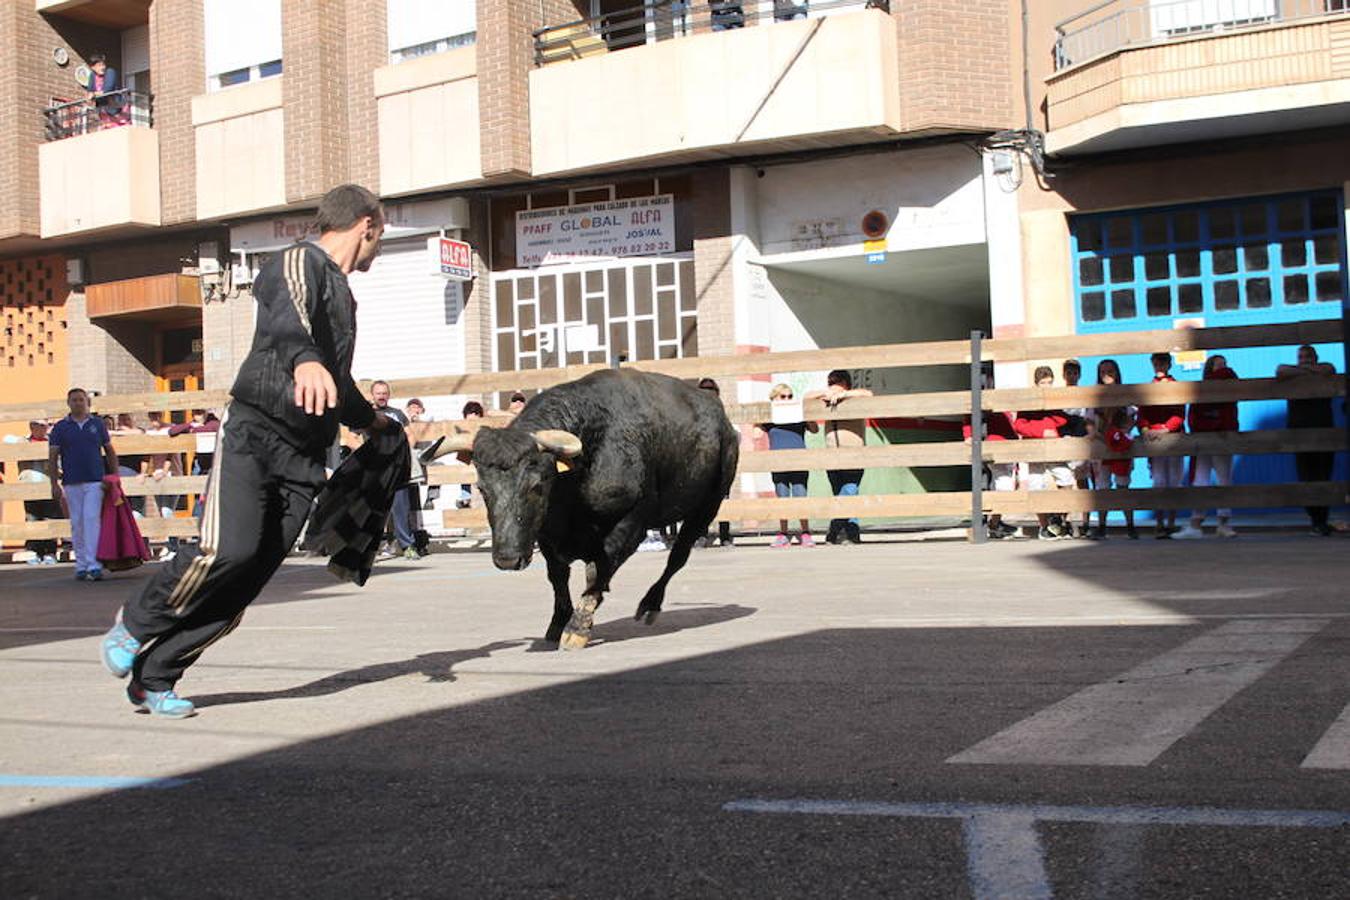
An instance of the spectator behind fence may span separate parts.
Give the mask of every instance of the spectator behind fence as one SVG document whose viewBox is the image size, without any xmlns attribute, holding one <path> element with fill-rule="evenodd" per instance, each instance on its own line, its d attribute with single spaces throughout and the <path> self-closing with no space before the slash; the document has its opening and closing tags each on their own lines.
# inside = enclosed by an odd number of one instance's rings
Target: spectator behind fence
<svg viewBox="0 0 1350 900">
<path fill-rule="evenodd" d="M 851 375 L 847 370 L 837 369 L 828 373 L 826 390 L 809 392 L 804 400 L 821 399 L 830 410 L 836 410 L 839 404 L 851 398 L 873 397 L 873 392 L 865 388 L 854 388 Z M 825 426 L 825 445 L 833 448 L 862 447 L 866 442 L 866 419 L 849 419 L 845 420 L 827 420 Z M 857 496 L 864 470 L 859 469 L 827 470 L 833 496 Z M 836 518 L 831 521 L 826 537 L 827 542 L 837 544 L 846 542 L 861 543 L 859 523 L 856 518 Z"/>
<path fill-rule="evenodd" d="M 1306 398 L 1287 400 L 1287 427 L 1291 429 L 1334 428 L 1333 404 L 1330 398 Z M 1330 480 L 1334 464 L 1334 453 L 1322 451 L 1305 451 L 1294 453 L 1297 477 L 1300 482 L 1318 482 Z M 1298 350 L 1297 363 L 1293 365 L 1283 364 L 1277 367 L 1276 378 L 1281 380 L 1306 375 L 1332 376 L 1337 372 L 1332 364 L 1320 362 L 1316 349 L 1309 345 L 1303 345 Z M 1319 536 L 1329 536 L 1333 533 L 1329 521 L 1329 506 L 1310 506 L 1305 508 L 1311 520 L 1312 533 Z"/>
<path fill-rule="evenodd" d="M 55 425 L 49 435 L 48 471 L 51 475 L 52 499 L 59 500 L 64 496 L 68 511 L 76 561 L 76 580 L 98 581 L 103 578 L 103 570 L 96 557 L 99 536 L 104 474 L 118 472 L 118 459 L 102 419 L 90 415 L 88 394 L 81 388 L 72 388 L 66 396 L 70 414 Z"/>
<path fill-rule="evenodd" d="M 1061 430 L 1069 421 L 1068 414 L 1062 410 L 1019 411 L 1014 421 L 1014 429 L 1022 439 L 1054 439 L 1061 436 Z M 1028 465 L 1029 488 L 1034 491 L 1047 490 L 1046 478 L 1047 474 L 1057 489 L 1072 489 L 1075 485 L 1075 477 L 1066 462 L 1034 462 Z M 1051 516 L 1045 513 L 1037 513 L 1038 527 L 1038 539 L 1043 540 L 1055 540 L 1068 536 L 1062 524 L 1052 527 Z M 1036 387 L 1047 388 L 1054 386 L 1054 372 L 1049 366 L 1039 366 L 1034 371 L 1033 376 Z"/>
<path fill-rule="evenodd" d="M 1059 433 L 1064 437 L 1092 437 L 1094 433 L 1093 410 L 1086 408 L 1070 408 L 1065 410 L 1069 420 Z M 1067 513 L 1060 515 L 1061 527 L 1067 528 L 1071 537 L 1080 539 L 1089 537 L 1090 511 L 1084 510 L 1077 521 L 1073 521 L 1073 516 Z M 1080 490 L 1091 489 L 1091 460 L 1070 460 L 1066 463 L 1075 480 L 1075 487 Z M 1067 387 L 1078 387 L 1081 379 L 1081 363 L 1076 359 L 1068 359 L 1062 363 L 1061 374 Z"/>
<path fill-rule="evenodd" d="M 24 501 L 25 520 L 30 522 L 60 519 L 64 517 L 59 500 L 49 499 Z M 33 554 L 27 562 L 32 565 L 53 565 L 57 563 L 58 540 L 48 538 L 25 541 L 25 548 Z M 36 460 L 23 460 L 18 465 L 19 472 L 18 483 L 47 483 L 51 481 L 48 462 L 45 458 Z M 44 420 L 36 419 L 29 422 L 30 433 L 27 439 L 29 443 L 48 444 L 48 423 Z"/>
<path fill-rule="evenodd" d="M 1134 443 L 1128 434 L 1135 428 L 1137 411 L 1133 404 L 1117 407 L 1101 407 L 1092 412 L 1097 432 L 1111 452 L 1121 453 L 1128 452 Z M 1134 458 L 1110 460 L 1096 460 L 1093 465 L 1093 478 L 1097 491 L 1121 490 L 1130 488 Z M 1097 385 L 1110 386 L 1122 384 L 1120 367 L 1114 359 L 1103 359 L 1097 365 Z M 1133 509 L 1124 509 L 1123 513 L 1126 523 L 1126 536 L 1133 541 L 1138 539 Z M 1106 525 L 1110 509 L 1099 508 L 1099 525 L 1092 535 L 1098 539 L 1105 539 L 1107 535 Z"/>
<path fill-rule="evenodd" d="M 148 476 L 155 484 L 162 483 L 164 479 L 183 476 L 182 458 L 179 453 L 155 453 L 148 457 Z M 180 498 L 177 494 L 170 493 L 156 494 L 152 499 L 160 517 L 165 520 L 174 518 Z M 148 434 L 165 437 L 173 436 L 176 429 L 166 424 L 161 413 L 151 413 Z M 157 555 L 160 560 L 168 559 L 178 551 L 179 538 L 170 536 Z"/>
<path fill-rule="evenodd" d="M 426 412 L 425 404 L 419 398 L 411 398 L 405 404 L 404 410 L 409 420 L 408 438 L 413 452 L 413 464 L 415 469 L 422 470 L 422 465 L 417 459 L 417 452 L 425 449 L 431 445 L 431 439 L 427 437 L 429 424 L 434 418 Z M 427 484 L 426 500 L 421 501 L 419 484 L 410 484 L 409 496 L 412 503 L 412 520 L 414 528 L 415 545 L 419 555 L 426 556 L 429 545 L 429 535 L 426 531 L 422 512 L 432 510 L 441 493 L 441 486 Z"/>
<path fill-rule="evenodd" d="M 982 417 L 982 440 L 989 442 L 1002 442 L 1018 440 L 1018 435 L 1014 427 L 1013 417 L 1008 412 L 983 412 Z M 990 486 L 996 492 L 1010 492 L 1016 488 L 1016 465 L 1010 462 L 998 463 L 987 464 Z M 993 539 L 1004 539 L 1017 534 L 1017 529 L 1004 523 L 1001 514 L 991 513 L 987 520 L 987 535 Z M 964 441 L 971 445 L 973 437 L 972 419 L 967 415 L 962 429 Z M 994 376 L 992 370 L 985 370 L 982 374 L 983 389 L 990 390 L 994 389 Z"/>
<path fill-rule="evenodd" d="M 713 539 L 710 533 L 705 534 L 696 545 L 704 548 L 715 546 L 726 548 L 732 547 L 734 543 L 730 531 L 730 522 L 726 520 L 719 520 L 717 524 L 719 535 L 717 544 L 713 544 Z M 713 378 L 704 376 L 698 380 L 697 387 L 701 390 L 707 390 L 720 399 L 720 388 L 718 384 Z"/>
<path fill-rule="evenodd" d="M 767 437 L 770 451 L 806 449 L 805 432 L 818 432 L 818 422 L 813 421 L 790 423 L 767 423 L 757 426 Z M 809 472 L 800 471 L 771 472 L 776 496 L 780 498 L 807 496 Z M 769 397 L 770 401 L 790 401 L 795 396 L 792 387 L 784 382 L 772 387 Z M 770 546 L 777 548 L 789 547 L 794 542 L 788 535 L 788 520 L 781 517 L 779 531 Z M 807 518 L 800 518 L 799 523 L 799 536 L 795 542 L 804 547 L 813 547 L 814 543 Z"/>
<path fill-rule="evenodd" d="M 1239 429 L 1237 402 L 1214 403 L 1191 403 L 1188 412 L 1188 425 L 1191 434 L 1233 432 Z M 1231 454 L 1217 453 L 1203 453 L 1193 456 L 1188 483 L 1194 486 L 1209 486 L 1211 482 L 1221 487 L 1232 485 L 1233 458 Z M 1203 372 L 1203 381 L 1236 380 L 1239 376 L 1228 366 L 1225 356 L 1215 355 L 1207 358 Z M 1204 508 L 1193 509 L 1189 524 L 1174 535 L 1174 539 L 1197 539 L 1203 537 Z M 1220 508 L 1215 510 L 1218 522 L 1216 537 L 1235 538 L 1238 533 L 1229 525 L 1232 509 Z"/>
<path fill-rule="evenodd" d="M 406 488 L 395 491 L 390 511 L 393 539 L 381 555 L 382 560 L 399 556 L 409 559 L 419 559 L 411 518 L 412 500 Z M 410 422 L 403 411 L 390 405 L 390 385 L 382 379 L 371 384 L 372 405 L 376 411 L 397 422 L 406 429 Z"/>
<path fill-rule="evenodd" d="M 467 401 L 462 410 L 462 419 L 482 419 L 486 413 L 482 404 L 476 401 Z M 456 502 L 457 508 L 466 509 L 470 507 L 472 498 L 472 485 L 467 483 L 460 485 L 460 495 Z M 466 450 L 458 452 L 457 457 L 461 463 L 468 464 L 471 460 L 471 451 Z"/>
<path fill-rule="evenodd" d="M 1138 408 L 1137 427 L 1140 434 L 1147 441 L 1171 433 L 1185 433 L 1185 404 L 1159 404 L 1142 406 Z M 1183 456 L 1155 456 L 1148 459 L 1153 487 L 1168 488 L 1182 486 L 1184 478 L 1185 461 Z M 1155 373 L 1153 383 L 1176 382 L 1170 372 L 1173 360 L 1169 352 L 1152 353 L 1150 360 Z M 1176 509 L 1168 510 L 1155 510 L 1155 539 L 1169 539 L 1175 531 Z"/>
</svg>

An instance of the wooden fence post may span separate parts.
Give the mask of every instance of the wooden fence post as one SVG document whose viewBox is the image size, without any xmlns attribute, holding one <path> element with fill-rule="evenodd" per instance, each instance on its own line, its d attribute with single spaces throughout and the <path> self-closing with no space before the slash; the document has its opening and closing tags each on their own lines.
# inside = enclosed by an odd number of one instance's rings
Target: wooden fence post
<svg viewBox="0 0 1350 900">
<path fill-rule="evenodd" d="M 976 544 L 984 543 L 988 539 L 982 510 L 983 472 L 982 445 L 983 433 L 982 400 L 982 332 L 974 329 L 970 336 L 970 354 L 971 450 L 970 462 L 971 484 L 971 514 L 970 541 Z"/>
</svg>

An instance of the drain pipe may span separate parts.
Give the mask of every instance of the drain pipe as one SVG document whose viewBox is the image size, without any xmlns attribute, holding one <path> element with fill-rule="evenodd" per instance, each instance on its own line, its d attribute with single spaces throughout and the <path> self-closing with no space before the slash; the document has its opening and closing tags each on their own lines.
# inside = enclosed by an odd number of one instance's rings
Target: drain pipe
<svg viewBox="0 0 1350 900">
<path fill-rule="evenodd" d="M 1025 128 L 1027 132 L 1035 131 L 1032 104 L 1032 96 L 1030 64 L 1029 15 L 1029 0 L 1021 0 L 1022 73 L 1025 110 Z"/>
</svg>

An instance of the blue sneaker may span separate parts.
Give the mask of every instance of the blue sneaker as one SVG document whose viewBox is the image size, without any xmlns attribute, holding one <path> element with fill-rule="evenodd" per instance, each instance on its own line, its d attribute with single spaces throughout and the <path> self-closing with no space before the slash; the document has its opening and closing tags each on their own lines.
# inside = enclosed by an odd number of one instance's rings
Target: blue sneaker
<svg viewBox="0 0 1350 900">
<path fill-rule="evenodd" d="M 101 581 L 104 576 L 104 571 L 100 566 L 95 568 L 92 568 L 86 572 L 86 580 L 91 581 Z"/>
<path fill-rule="evenodd" d="M 180 719 L 194 716 L 196 711 L 192 702 L 179 697 L 172 689 L 165 691 L 144 691 L 143 695 L 144 699 L 139 705 L 154 715 Z M 129 689 L 128 694 L 129 699 L 134 698 L 132 693 Z"/>
<path fill-rule="evenodd" d="M 104 636 L 101 643 L 101 657 L 106 668 L 114 677 L 123 678 L 129 673 L 141 648 L 141 642 L 134 638 L 124 626 L 119 616 L 113 627 Z"/>
<path fill-rule="evenodd" d="M 85 580 L 87 574 L 86 570 L 77 569 L 74 574 L 75 580 L 80 581 Z"/>
</svg>

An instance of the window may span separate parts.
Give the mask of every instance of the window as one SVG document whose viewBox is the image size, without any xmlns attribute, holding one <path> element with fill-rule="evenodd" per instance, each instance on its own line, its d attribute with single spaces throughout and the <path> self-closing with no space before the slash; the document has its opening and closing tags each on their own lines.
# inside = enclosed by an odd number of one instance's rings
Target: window
<svg viewBox="0 0 1350 900">
<path fill-rule="evenodd" d="M 1345 255 L 1344 202 L 1340 191 L 1333 190 L 1288 196 L 1234 201 L 1186 207 L 1076 216 L 1071 221 L 1074 282 L 1078 321 L 1101 328 L 1132 321 L 1132 327 L 1156 327 L 1177 316 L 1213 316 L 1220 322 L 1229 314 L 1341 302 L 1345 292 Z"/>
<path fill-rule="evenodd" d="M 456 0 L 450 3 L 443 0 L 387 0 L 387 25 L 389 60 L 391 64 L 474 44 L 476 40 L 476 0 Z"/>
<path fill-rule="evenodd" d="M 282 33 L 280 0 L 205 0 L 204 10 L 205 30 L 205 58 L 208 89 L 213 91 L 278 75 L 282 72 Z"/>
</svg>

